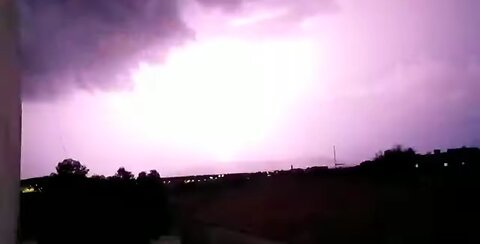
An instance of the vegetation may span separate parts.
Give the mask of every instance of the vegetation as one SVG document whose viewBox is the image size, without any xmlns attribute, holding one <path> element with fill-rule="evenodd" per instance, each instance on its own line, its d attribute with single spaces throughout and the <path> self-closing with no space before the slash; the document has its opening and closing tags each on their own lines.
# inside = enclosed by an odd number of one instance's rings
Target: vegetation
<svg viewBox="0 0 480 244">
<path fill-rule="evenodd" d="M 66 159 L 56 165 L 56 169 L 57 173 L 53 173 L 53 175 L 64 176 L 68 177 L 69 176 L 73 176 L 86 177 L 89 171 L 89 169 L 87 169 L 85 165 L 83 165 L 78 161 L 71 159 Z"/>
<path fill-rule="evenodd" d="M 118 169 L 115 175 L 111 177 L 95 175 L 89 178 L 87 177 L 88 169 L 78 161 L 71 159 L 67 159 L 57 164 L 56 172 L 49 177 L 37 180 L 36 186 L 41 183 L 42 187 L 37 187 L 37 191 L 29 194 L 22 194 L 21 203 L 21 222 L 20 235 L 21 239 L 32 239 L 37 240 L 39 244 L 46 243 L 149 243 L 149 240 L 158 238 L 162 234 L 168 233 L 170 226 L 170 220 L 167 195 L 158 171 L 152 170 L 147 174 L 141 173 L 136 180 L 134 175 L 123 167 Z"/>
</svg>

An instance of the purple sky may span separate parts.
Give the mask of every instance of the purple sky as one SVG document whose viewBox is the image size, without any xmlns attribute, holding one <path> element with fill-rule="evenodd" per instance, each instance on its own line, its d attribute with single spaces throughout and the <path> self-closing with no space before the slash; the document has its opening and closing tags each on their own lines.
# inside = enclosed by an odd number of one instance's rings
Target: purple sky
<svg viewBox="0 0 480 244">
<path fill-rule="evenodd" d="M 49 174 L 62 158 L 75 158 L 86 164 L 92 173 L 112 175 L 121 165 L 134 172 L 156 168 L 163 176 L 288 168 L 293 163 L 299 167 L 322 164 L 331 157 L 332 145 L 336 145 L 340 160 L 353 164 L 372 157 L 376 152 L 396 144 L 411 146 L 420 151 L 461 146 L 480 146 L 480 54 L 480 0 L 411 0 L 395 1 L 373 0 L 352 1 L 340 0 L 141 0 L 20 0 L 22 64 L 24 68 L 22 178 Z"/>
</svg>

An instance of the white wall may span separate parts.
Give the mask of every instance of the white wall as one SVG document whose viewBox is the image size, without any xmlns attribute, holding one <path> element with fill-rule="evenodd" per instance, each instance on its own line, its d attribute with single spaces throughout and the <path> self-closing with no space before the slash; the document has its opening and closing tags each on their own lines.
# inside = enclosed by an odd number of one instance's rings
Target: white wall
<svg viewBox="0 0 480 244">
<path fill-rule="evenodd" d="M 0 0 L 0 244 L 12 244 L 16 242 L 16 234 L 18 213 L 19 195 L 20 163 L 20 150 L 21 116 L 20 89 L 19 75 L 17 63 L 15 46 L 16 44 L 16 32 L 14 20 L 15 15 L 14 11 L 14 0 Z"/>
</svg>

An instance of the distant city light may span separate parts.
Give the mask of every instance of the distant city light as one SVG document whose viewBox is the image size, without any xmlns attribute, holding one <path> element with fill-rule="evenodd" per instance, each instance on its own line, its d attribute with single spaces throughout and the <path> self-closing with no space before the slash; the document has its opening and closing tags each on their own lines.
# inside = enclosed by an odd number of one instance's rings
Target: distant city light
<svg viewBox="0 0 480 244">
<path fill-rule="evenodd" d="M 444 167 L 447 167 L 448 165 L 448 163 L 444 163 Z"/>
<path fill-rule="evenodd" d="M 22 193 L 30 193 L 35 192 L 35 188 L 30 186 L 22 189 Z"/>
<path fill-rule="evenodd" d="M 462 162 L 461 165 L 465 165 L 465 162 Z"/>
<path fill-rule="evenodd" d="M 419 166 L 419 164 L 415 164 L 415 168 L 418 168 Z"/>
</svg>

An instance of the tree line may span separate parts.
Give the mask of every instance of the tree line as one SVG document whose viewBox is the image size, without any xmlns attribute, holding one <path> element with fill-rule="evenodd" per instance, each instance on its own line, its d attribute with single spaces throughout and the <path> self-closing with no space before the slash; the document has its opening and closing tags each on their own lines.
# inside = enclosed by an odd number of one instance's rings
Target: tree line
<svg viewBox="0 0 480 244">
<path fill-rule="evenodd" d="M 21 195 L 21 203 L 19 240 L 36 240 L 39 244 L 46 243 L 147 243 L 170 231 L 171 221 L 171 212 L 169 207 L 168 196 L 160 175 L 156 170 L 139 173 L 137 177 L 123 167 L 119 168 L 113 176 L 106 177 L 101 175 L 94 175 L 88 178 L 89 169 L 76 160 L 66 159 L 56 165 L 56 172 L 45 178 L 42 184 L 42 191 Z"/>
<path fill-rule="evenodd" d="M 58 163 L 56 167 L 56 171 L 49 176 L 56 177 L 54 176 L 65 177 L 87 177 L 90 170 L 84 165 L 78 161 L 73 159 L 64 159 L 63 161 Z M 104 179 L 108 179 L 112 180 L 116 179 L 121 180 L 134 180 L 135 178 L 134 174 L 123 167 L 120 167 L 113 176 L 105 177 L 104 175 L 100 175 L 94 174 L 90 178 L 99 180 Z M 138 174 L 137 179 L 140 182 L 152 180 L 161 182 L 161 177 L 157 170 L 152 169 L 148 173 L 143 171 Z"/>
</svg>

